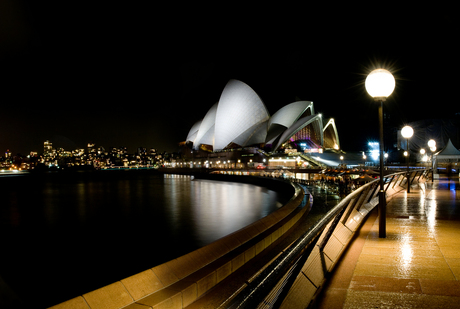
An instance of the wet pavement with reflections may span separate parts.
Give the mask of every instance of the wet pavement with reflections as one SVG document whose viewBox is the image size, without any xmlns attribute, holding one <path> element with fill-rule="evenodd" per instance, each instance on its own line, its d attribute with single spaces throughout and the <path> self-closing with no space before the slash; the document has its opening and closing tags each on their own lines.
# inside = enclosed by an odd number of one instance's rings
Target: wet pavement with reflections
<svg viewBox="0 0 460 309">
<path fill-rule="evenodd" d="M 373 211 L 335 269 L 333 274 L 316 303 L 315 308 L 460 308 L 460 186 L 458 178 L 441 178 L 416 188 L 412 186 L 410 194 L 404 191 L 394 196 L 387 204 L 387 238 L 379 238 L 377 212 Z"/>
</svg>

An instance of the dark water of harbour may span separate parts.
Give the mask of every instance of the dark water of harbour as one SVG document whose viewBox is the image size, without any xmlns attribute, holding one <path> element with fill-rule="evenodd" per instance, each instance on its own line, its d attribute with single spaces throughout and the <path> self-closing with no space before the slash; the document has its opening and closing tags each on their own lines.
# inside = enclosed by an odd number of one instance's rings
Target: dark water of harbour
<svg viewBox="0 0 460 309">
<path fill-rule="evenodd" d="M 277 192 L 253 185 L 205 180 L 192 180 L 189 176 L 161 175 L 148 172 L 120 171 L 101 171 L 96 173 L 47 174 L 11 177 L 0 177 L 0 237 L 1 241 L 0 270 L 0 287 L 9 288 L 26 304 L 33 300 L 35 308 L 47 307 L 88 292 L 140 272 L 187 253 L 235 231 L 269 214 L 286 202 Z"/>
</svg>

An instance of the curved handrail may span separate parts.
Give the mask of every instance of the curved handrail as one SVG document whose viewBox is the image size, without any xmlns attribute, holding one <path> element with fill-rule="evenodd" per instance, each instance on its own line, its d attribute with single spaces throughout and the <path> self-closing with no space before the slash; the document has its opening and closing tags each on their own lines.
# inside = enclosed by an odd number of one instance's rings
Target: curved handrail
<svg viewBox="0 0 460 309">
<path fill-rule="evenodd" d="M 276 259 L 260 273 L 260 275 L 256 278 L 232 300 L 227 308 L 256 308 L 260 303 L 264 302 L 265 308 L 279 307 L 283 301 L 305 262 L 306 262 L 321 235 L 322 239 L 321 244 L 317 247 L 322 251 L 339 222 L 346 222 L 354 209 L 358 210 L 363 206 L 369 204 L 370 200 L 375 200 L 371 208 L 375 207 L 378 202 L 378 192 L 373 188 L 378 187 L 379 183 L 378 178 L 360 187 L 344 198 L 313 226 L 309 228 L 306 232 Z M 407 176 L 407 172 L 401 172 L 385 175 L 386 193 L 390 186 L 393 190 L 399 181 L 398 187 L 402 190 L 400 176 L 413 182 L 416 178 L 418 170 L 412 179 Z M 421 176 L 426 176 L 431 169 L 423 170 L 417 181 L 419 181 Z M 266 300 L 269 294 L 276 294 L 269 297 L 272 299 Z M 332 222 L 333 224 L 326 230 L 327 225 Z M 279 284 L 283 277 L 286 277 L 282 284 Z M 324 257 L 323 260 L 323 268 L 325 268 Z M 329 270 L 324 269 L 326 273 Z M 276 291 L 276 287 L 280 286 Z"/>
</svg>

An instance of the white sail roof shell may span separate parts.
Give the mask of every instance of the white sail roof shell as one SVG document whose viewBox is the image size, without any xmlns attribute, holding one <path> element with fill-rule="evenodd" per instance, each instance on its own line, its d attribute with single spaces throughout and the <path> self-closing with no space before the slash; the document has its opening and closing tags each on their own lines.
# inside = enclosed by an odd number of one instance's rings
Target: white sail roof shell
<svg viewBox="0 0 460 309">
<path fill-rule="evenodd" d="M 289 139 L 289 137 L 295 134 L 303 128 L 310 124 L 311 123 L 316 122 L 319 126 L 319 132 L 321 136 L 321 146 L 323 143 L 323 126 L 322 121 L 321 114 L 315 114 L 317 115 L 312 115 L 304 117 L 300 119 L 293 124 L 285 131 L 281 134 L 274 149 L 275 150 L 276 150 L 285 142 Z"/>
<path fill-rule="evenodd" d="M 213 145 L 214 141 L 214 128 L 217 109 L 218 103 L 215 103 L 210 109 L 205 116 L 201 122 L 196 138 L 194 142 L 194 146 L 197 150 L 201 144 Z"/>
<path fill-rule="evenodd" d="M 196 137 L 198 133 L 200 125 L 201 125 L 202 120 L 199 120 L 193 125 L 189 132 L 187 136 L 186 141 L 195 142 Z"/>
<path fill-rule="evenodd" d="M 244 140 L 242 133 L 246 132 L 251 133 L 248 129 L 269 119 L 269 114 L 264 104 L 255 91 L 243 82 L 236 80 L 230 80 L 225 87 L 222 93 L 218 104 L 215 122 L 214 143 L 213 147 L 215 151 L 224 149 L 228 145 L 234 141 L 238 137 L 239 140 Z"/>
<path fill-rule="evenodd" d="M 272 124 L 278 124 L 283 126 L 287 128 L 291 126 L 309 107 L 313 109 L 312 101 L 298 101 L 287 105 L 278 110 L 269 120 L 268 130 Z M 314 114 L 314 111 L 312 109 L 312 114 Z"/>
</svg>

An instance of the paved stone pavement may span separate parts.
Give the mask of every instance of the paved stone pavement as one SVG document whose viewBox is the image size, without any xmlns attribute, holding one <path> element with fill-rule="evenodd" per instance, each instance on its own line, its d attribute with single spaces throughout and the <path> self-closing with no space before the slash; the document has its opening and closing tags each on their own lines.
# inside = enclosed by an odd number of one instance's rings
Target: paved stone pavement
<svg viewBox="0 0 460 309">
<path fill-rule="evenodd" d="M 401 192 L 394 196 L 387 205 L 387 238 L 378 238 L 378 218 L 376 208 L 370 215 L 342 257 L 315 303 L 314 308 L 444 308 L 460 308 L 460 186 L 458 178 L 441 178 L 416 188 L 411 187 L 411 193 Z"/>
</svg>

